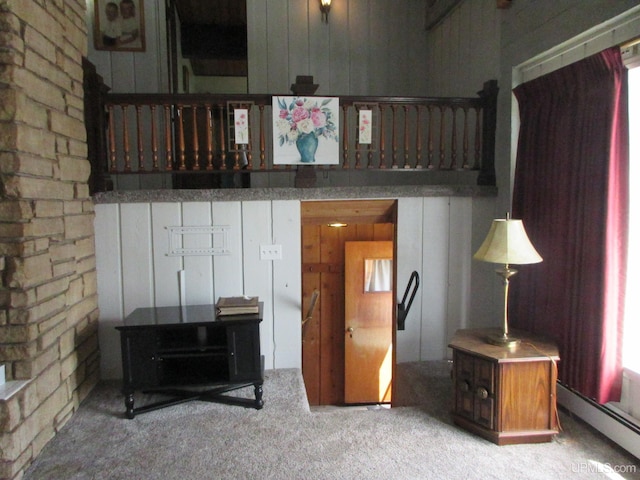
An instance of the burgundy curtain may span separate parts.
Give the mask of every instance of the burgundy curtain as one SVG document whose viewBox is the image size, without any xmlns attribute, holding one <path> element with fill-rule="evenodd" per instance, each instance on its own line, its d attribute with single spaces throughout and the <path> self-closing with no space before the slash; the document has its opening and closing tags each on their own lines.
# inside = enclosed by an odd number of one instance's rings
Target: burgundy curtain
<svg viewBox="0 0 640 480">
<path fill-rule="evenodd" d="M 512 326 L 549 336 L 557 341 L 560 348 L 559 381 L 600 403 L 619 400 L 621 381 L 621 354 L 628 223 L 628 91 L 627 72 L 617 48 L 612 48 L 519 86 L 513 91 L 519 103 L 521 123 L 516 163 L 513 204 L 513 218 L 521 218 L 534 245 L 544 259 L 540 264 L 521 266 L 519 274 L 512 283 L 510 302 L 510 322 Z"/>
</svg>

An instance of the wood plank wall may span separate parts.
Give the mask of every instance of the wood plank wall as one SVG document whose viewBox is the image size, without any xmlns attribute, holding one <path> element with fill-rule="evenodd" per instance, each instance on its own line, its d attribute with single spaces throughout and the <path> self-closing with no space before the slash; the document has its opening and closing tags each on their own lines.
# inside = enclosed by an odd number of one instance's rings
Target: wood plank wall
<svg viewBox="0 0 640 480">
<path fill-rule="evenodd" d="M 214 301 L 218 296 L 245 293 L 259 296 L 265 303 L 265 318 L 261 326 L 262 351 L 265 355 L 265 368 L 302 368 L 301 322 L 303 309 L 302 274 L 303 239 L 310 235 L 301 225 L 301 203 L 297 200 L 262 200 L 252 201 L 177 202 L 97 204 L 95 224 L 100 319 L 101 377 L 108 379 L 121 378 L 120 347 L 116 327 L 135 307 L 177 305 L 180 300 L 178 272 L 184 272 L 186 286 L 185 299 L 190 304 Z M 471 297 L 471 255 L 472 219 L 490 200 L 470 197 L 398 198 L 397 264 L 398 294 L 402 294 L 412 271 L 418 270 L 422 283 L 406 322 L 406 329 L 397 333 L 397 362 L 447 358 L 447 342 L 458 327 L 471 325 L 470 309 L 481 310 L 483 299 Z M 169 237 L 166 226 L 229 225 L 231 254 L 222 256 L 167 257 Z M 259 261 L 259 244 L 282 244 L 283 261 Z M 320 246 L 324 261 L 332 264 L 342 251 L 328 241 Z M 389 235 L 377 227 L 363 226 L 361 231 L 352 235 L 374 238 Z M 321 307 L 325 311 L 337 308 L 325 294 Z M 480 281 L 494 280 L 489 266 Z M 207 244 L 205 239 L 194 237 L 189 245 Z M 305 258 L 319 258 L 317 252 L 304 252 Z"/>
</svg>

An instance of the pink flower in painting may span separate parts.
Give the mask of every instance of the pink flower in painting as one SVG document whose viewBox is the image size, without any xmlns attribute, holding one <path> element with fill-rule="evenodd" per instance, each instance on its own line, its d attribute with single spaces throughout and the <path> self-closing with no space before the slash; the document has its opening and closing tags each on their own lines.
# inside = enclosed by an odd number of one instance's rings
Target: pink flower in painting
<svg viewBox="0 0 640 480">
<path fill-rule="evenodd" d="M 240 128 L 245 127 L 247 123 L 247 119 L 245 114 L 242 114 L 238 116 L 238 118 L 235 123 L 236 125 L 236 127 Z"/>
<path fill-rule="evenodd" d="M 311 119 L 315 128 L 321 128 L 325 126 L 327 118 L 326 119 L 326 114 L 322 112 L 319 108 L 314 108 L 311 113 Z"/>
<path fill-rule="evenodd" d="M 299 106 L 295 107 L 291 113 L 292 118 L 293 122 L 297 123 L 308 118 L 309 118 L 309 114 L 308 110 L 304 108 L 305 107 L 299 105 Z"/>
</svg>

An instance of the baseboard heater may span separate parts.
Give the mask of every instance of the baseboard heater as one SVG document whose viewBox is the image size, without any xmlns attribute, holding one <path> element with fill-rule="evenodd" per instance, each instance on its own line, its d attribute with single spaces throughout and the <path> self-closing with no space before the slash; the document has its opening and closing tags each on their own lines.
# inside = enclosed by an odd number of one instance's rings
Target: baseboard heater
<svg viewBox="0 0 640 480">
<path fill-rule="evenodd" d="M 565 384 L 557 382 L 558 404 L 594 428 L 637 458 L 640 458 L 640 425 L 636 422 L 619 411 L 598 403 Z"/>
</svg>

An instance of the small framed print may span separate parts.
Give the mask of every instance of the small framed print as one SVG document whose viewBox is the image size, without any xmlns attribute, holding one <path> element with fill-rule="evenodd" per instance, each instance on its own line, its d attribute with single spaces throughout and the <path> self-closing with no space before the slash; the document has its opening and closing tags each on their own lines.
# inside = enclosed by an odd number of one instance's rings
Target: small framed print
<svg viewBox="0 0 640 480">
<path fill-rule="evenodd" d="M 145 51 L 144 4 L 144 0 L 95 0 L 94 7 L 94 45 L 97 50 L 120 51 Z"/>
<path fill-rule="evenodd" d="M 360 110 L 359 113 L 358 140 L 358 144 L 372 144 L 372 120 L 373 116 L 371 110 Z"/>
<path fill-rule="evenodd" d="M 238 145 L 245 145 L 249 143 L 249 113 L 248 109 L 240 108 L 235 108 L 234 111 L 234 125 L 235 143 Z"/>
</svg>

